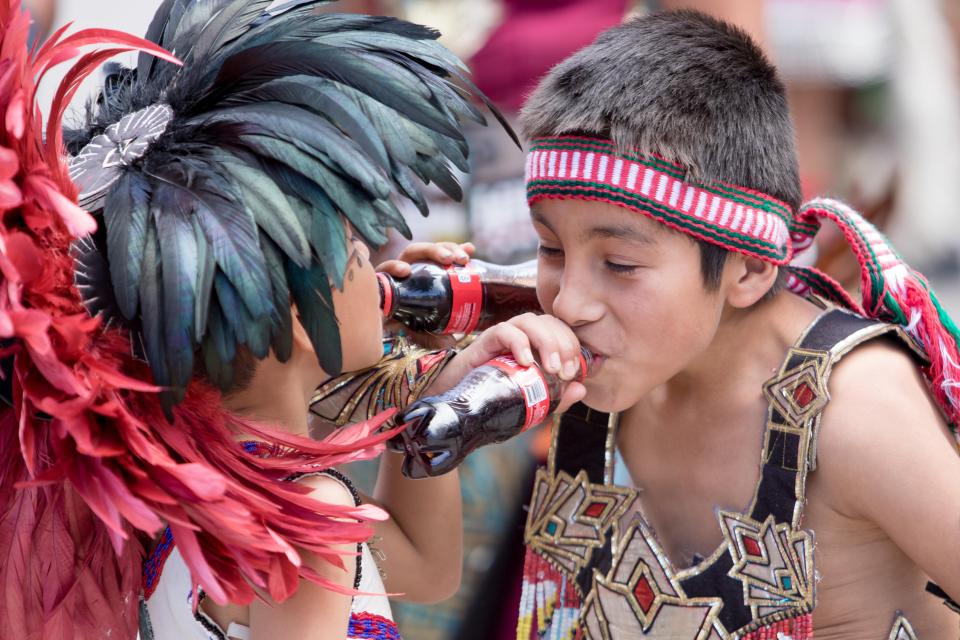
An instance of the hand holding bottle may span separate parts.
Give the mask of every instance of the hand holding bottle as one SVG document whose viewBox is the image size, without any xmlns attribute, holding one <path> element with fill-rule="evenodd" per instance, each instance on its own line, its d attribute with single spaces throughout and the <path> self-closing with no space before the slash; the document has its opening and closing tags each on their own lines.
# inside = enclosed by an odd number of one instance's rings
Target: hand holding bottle
<svg viewBox="0 0 960 640">
<path fill-rule="evenodd" d="M 457 382 L 448 392 L 423 398 L 409 407 L 401 418 L 411 426 L 390 443 L 391 449 L 405 451 L 403 472 L 407 477 L 418 478 L 442 475 L 457 467 L 467 455 L 480 446 L 503 441 L 546 419 L 553 412 L 563 410 L 584 397 L 585 389 L 580 382 L 588 373 L 591 356 L 582 349 L 570 328 L 552 316 L 524 314 L 487 330 L 469 347 L 451 361 L 428 392 L 434 394 Z M 539 354 L 539 365 L 534 359 L 534 349 Z"/>
<path fill-rule="evenodd" d="M 432 262 L 419 262 L 409 265 L 406 276 L 398 277 L 386 272 L 378 272 L 382 311 L 385 318 L 393 319 L 416 331 L 428 332 L 436 335 L 473 333 L 527 312 L 539 313 L 541 309 L 536 290 L 537 260 L 514 265 L 498 265 L 471 259 L 467 264 L 436 264 Z"/>
<path fill-rule="evenodd" d="M 383 281 L 401 281 L 410 277 L 413 266 L 429 263 L 440 269 L 462 267 L 468 264 L 475 250 L 473 243 L 436 242 L 413 242 L 405 246 L 397 258 L 384 261 L 376 267 L 383 296 Z M 455 340 L 448 335 L 420 331 L 417 327 L 406 326 L 407 330 L 415 343 L 428 348 L 438 349 L 453 346 Z M 402 325 L 398 320 L 385 316 L 384 323 L 396 323 L 397 328 Z"/>
<path fill-rule="evenodd" d="M 430 261 L 440 265 L 448 266 L 453 264 L 466 265 L 475 251 L 473 243 L 437 242 L 412 242 L 405 246 L 398 258 L 385 261 L 376 267 L 377 272 L 385 272 L 396 278 L 404 278 L 410 275 L 412 262 Z"/>
</svg>

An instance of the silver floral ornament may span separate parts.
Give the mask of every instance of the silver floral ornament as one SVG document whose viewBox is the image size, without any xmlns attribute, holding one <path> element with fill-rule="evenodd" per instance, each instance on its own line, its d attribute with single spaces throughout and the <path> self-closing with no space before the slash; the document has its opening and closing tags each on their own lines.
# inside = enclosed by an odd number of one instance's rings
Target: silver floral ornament
<svg viewBox="0 0 960 640">
<path fill-rule="evenodd" d="M 107 127 L 104 133 L 96 136 L 73 157 L 69 164 L 69 176 L 79 188 L 79 206 L 91 211 L 100 208 L 108 190 L 120 177 L 124 168 L 144 156 L 150 145 L 165 132 L 174 116 L 173 109 L 166 103 L 152 105 L 125 116 L 117 122 Z"/>
</svg>

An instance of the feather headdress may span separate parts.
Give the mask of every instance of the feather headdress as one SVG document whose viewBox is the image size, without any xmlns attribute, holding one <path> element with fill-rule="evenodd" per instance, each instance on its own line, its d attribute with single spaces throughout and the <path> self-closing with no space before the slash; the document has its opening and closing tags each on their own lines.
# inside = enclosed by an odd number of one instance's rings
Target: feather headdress
<svg viewBox="0 0 960 640">
<path fill-rule="evenodd" d="M 230 386 L 231 363 L 240 344 L 260 359 L 272 348 L 281 361 L 290 354 L 291 297 L 325 371 L 339 374 L 341 362 L 338 329 L 332 310 L 330 285 L 341 287 L 347 254 L 344 219 L 371 245 L 383 245 L 389 226 L 410 234 L 391 197 L 401 193 L 427 213 L 414 179 L 432 182 L 456 200 L 462 195 L 449 165 L 467 171 L 467 146 L 459 127 L 462 119 L 484 121 L 470 101 L 463 64 L 436 42 L 436 31 L 391 18 L 317 13 L 318 0 L 244 0 L 167 0 L 155 16 L 147 37 L 184 60 L 182 68 L 142 55 L 135 69 L 121 69 L 90 114 L 83 132 L 69 132 L 71 146 L 80 149 L 70 165 L 71 176 L 81 189 L 80 202 L 92 211 L 101 209 L 107 231 L 81 251 L 81 289 L 95 311 L 136 324 L 157 383 L 172 391 L 168 401 L 179 401 L 192 374 L 195 349 L 200 347 L 207 374 L 222 387 Z"/>
<path fill-rule="evenodd" d="M 272 348 L 281 358 L 290 351 L 290 302 L 295 303 L 325 369 L 339 370 L 339 341 L 329 290 L 341 282 L 346 258 L 344 216 L 369 243 L 383 242 L 387 226 L 406 229 L 390 197 L 399 192 L 426 210 L 413 178 L 432 181 L 455 197 L 460 192 L 447 163 L 464 168 L 467 149 L 458 128 L 461 117 L 480 119 L 456 60 L 435 43 L 436 32 L 392 19 L 314 14 L 315 2 L 166 0 L 143 40 L 107 30 L 56 33 L 39 50 L 27 51 L 28 20 L 15 0 L 0 0 L 0 103 L 4 116 L 0 133 L 0 345 L 9 405 L 0 410 L 0 586 L 0 627 L 17 637 L 134 637 L 144 538 L 167 523 L 195 580 L 215 601 L 250 602 L 257 587 L 279 601 L 291 595 L 301 577 L 325 582 L 299 562 L 298 547 L 342 565 L 331 547 L 369 538 L 368 520 L 384 516 L 377 508 L 343 508 L 316 502 L 282 477 L 376 454 L 391 432 L 377 433 L 389 413 L 316 442 L 251 425 L 224 411 L 215 387 L 190 377 L 198 347 L 212 381 L 225 385 L 238 344 L 257 356 Z M 60 121 L 81 80 L 114 54 L 131 49 L 144 51 L 134 69 L 121 69 L 109 79 L 84 128 L 62 134 Z M 80 58 L 58 89 L 44 136 L 35 102 L 35 84 L 48 68 L 69 58 L 84 44 L 104 47 Z M 240 431 L 281 445 L 285 456 L 251 457 L 234 440 Z M 64 144 L 77 153 L 69 168 L 62 162 Z"/>
</svg>

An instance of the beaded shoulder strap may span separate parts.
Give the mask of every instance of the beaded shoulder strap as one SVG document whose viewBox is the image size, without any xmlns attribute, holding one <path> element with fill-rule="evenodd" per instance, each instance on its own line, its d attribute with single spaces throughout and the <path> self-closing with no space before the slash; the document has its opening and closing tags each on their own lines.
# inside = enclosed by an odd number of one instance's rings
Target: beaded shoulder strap
<svg viewBox="0 0 960 640">
<path fill-rule="evenodd" d="M 905 335 L 899 327 L 866 318 L 836 308 L 822 313 L 788 352 L 777 374 L 764 385 L 763 392 L 769 405 L 761 458 L 761 475 L 752 504 L 744 513 L 722 512 L 718 514 L 727 544 L 694 568 L 681 572 L 681 583 L 688 596 L 720 596 L 725 603 L 719 617 L 726 629 L 748 629 L 759 624 L 768 624 L 777 617 L 812 611 L 815 604 L 812 537 L 800 528 L 808 472 L 816 467 L 816 444 L 822 413 L 830 398 L 827 385 L 833 366 L 856 346 L 885 334 Z M 781 572 L 778 584 L 770 584 L 752 577 L 753 559 L 783 552 L 783 565 L 790 568 Z M 772 592 L 788 606 L 777 612 L 763 606 Z M 790 544 L 771 546 L 767 537 L 773 532 Z"/>
</svg>

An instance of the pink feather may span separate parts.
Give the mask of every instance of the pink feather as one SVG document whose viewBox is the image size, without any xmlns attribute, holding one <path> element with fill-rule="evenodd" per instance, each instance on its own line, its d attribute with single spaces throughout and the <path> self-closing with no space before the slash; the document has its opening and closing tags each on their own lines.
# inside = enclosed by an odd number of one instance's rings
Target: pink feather
<svg viewBox="0 0 960 640">
<path fill-rule="evenodd" d="M 152 43 L 110 30 L 89 30 L 70 35 L 61 29 L 30 58 L 27 45 L 29 23 L 16 0 L 0 1 L 0 106 L 5 120 L 0 132 L 0 214 L 16 209 L 16 214 L 0 216 L 0 334 L 6 341 L 0 357 L 12 358 L 13 407 L 0 408 L 0 627 L 16 638 L 134 638 L 144 541 L 166 522 L 195 579 L 216 601 L 251 602 L 256 584 L 278 601 L 291 596 L 302 577 L 348 593 L 298 562 L 301 548 L 342 568 L 336 549 L 367 539 L 372 532 L 368 522 L 386 516 L 379 508 L 330 505 L 311 498 L 304 487 L 282 480 L 293 473 L 308 473 L 348 460 L 376 456 L 394 431 L 381 430 L 392 412 L 318 442 L 247 423 L 225 412 L 218 392 L 199 382 L 192 383 L 170 422 L 163 414 L 148 367 L 130 354 L 130 335 L 88 318 L 73 282 L 74 264 L 68 247 L 75 237 L 95 229 L 95 221 L 76 204 L 76 187 L 69 181 L 63 161 L 61 119 L 80 83 L 106 59 L 122 51 L 140 50 L 177 63 L 175 58 Z M 81 56 L 57 89 L 44 136 L 36 100 L 36 78 L 89 44 L 108 47 Z M 264 458 L 248 455 L 235 440 L 242 432 L 278 444 L 281 455 Z"/>
</svg>

